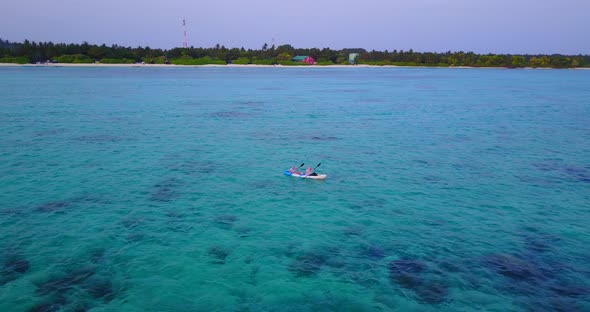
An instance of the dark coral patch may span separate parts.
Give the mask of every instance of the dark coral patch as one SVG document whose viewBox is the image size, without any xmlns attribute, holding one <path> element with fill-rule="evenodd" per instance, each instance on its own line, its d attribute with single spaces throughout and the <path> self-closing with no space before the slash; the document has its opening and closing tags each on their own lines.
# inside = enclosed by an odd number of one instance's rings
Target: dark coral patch
<svg viewBox="0 0 590 312">
<path fill-rule="evenodd" d="M 101 299 L 106 302 L 111 301 L 116 293 L 113 287 L 113 283 L 112 283 L 111 279 L 104 277 L 94 277 L 85 281 L 81 287 L 91 296 L 96 299 Z"/>
<path fill-rule="evenodd" d="M 403 273 L 417 274 L 422 272 L 426 270 L 427 266 L 422 262 L 418 260 L 405 259 L 401 259 L 390 262 L 389 266 L 389 270 L 390 274 L 405 274 Z"/>
<path fill-rule="evenodd" d="M 195 225 L 194 221 L 184 218 L 187 216 L 184 214 L 173 211 L 166 212 L 168 218 L 166 223 L 167 223 L 169 229 L 176 232 L 187 232 L 191 230 Z"/>
<path fill-rule="evenodd" d="M 566 282 L 560 281 L 562 282 L 556 282 L 549 286 L 549 289 L 557 295 L 562 297 L 577 298 L 590 298 L 590 287 L 581 284 L 577 284 Z"/>
<path fill-rule="evenodd" d="M 549 171 L 558 170 L 560 167 L 560 163 L 556 161 L 543 161 L 545 162 L 534 163 L 531 165 L 541 171 Z"/>
<path fill-rule="evenodd" d="M 167 213 L 166 211 L 166 216 L 170 218 L 177 219 L 181 219 L 186 216 L 185 214 L 180 212 L 174 211 L 168 211 Z"/>
<path fill-rule="evenodd" d="M 15 280 L 18 279 L 18 274 L 17 274 L 13 272 L 7 272 L 0 275 L 0 286 L 2 286 Z"/>
<path fill-rule="evenodd" d="M 144 223 L 144 219 L 143 218 L 131 217 L 126 217 L 120 222 L 125 228 L 130 229 L 132 229 Z"/>
<path fill-rule="evenodd" d="M 372 198 L 368 198 L 364 201 L 363 206 L 365 209 L 372 208 L 381 208 L 387 205 L 387 201 L 381 198 L 373 197 Z"/>
<path fill-rule="evenodd" d="M 85 205 L 90 204 L 109 204 L 110 202 L 104 199 L 101 195 L 95 194 L 86 194 L 82 195 L 69 198 L 66 200 L 59 200 L 47 202 L 37 206 L 33 209 L 37 212 L 46 213 L 63 213 L 66 209 L 79 204 Z"/>
<path fill-rule="evenodd" d="M 307 276 L 318 273 L 321 268 L 329 259 L 327 254 L 316 251 L 310 251 L 298 256 L 293 263 L 289 266 L 289 270 L 297 276 Z"/>
<path fill-rule="evenodd" d="M 19 278 L 23 274 L 29 271 L 30 267 L 29 261 L 17 254 L 8 254 L 2 262 L 2 266 L 0 268 L 0 286 L 6 284 L 15 280 Z"/>
<path fill-rule="evenodd" d="M 57 212 L 61 211 L 66 208 L 70 207 L 72 204 L 71 202 L 61 200 L 63 201 L 54 201 L 45 203 L 38 206 L 35 210 L 38 212 L 45 212 L 43 213 L 50 212 Z"/>
<path fill-rule="evenodd" d="M 344 268 L 348 266 L 349 264 L 346 258 L 344 257 L 339 256 L 337 257 L 330 257 L 325 261 L 324 265 L 328 267 L 340 269 L 340 268 Z"/>
<path fill-rule="evenodd" d="M 226 248 L 219 246 L 213 246 L 208 249 L 207 254 L 215 259 L 214 263 L 220 264 L 224 264 L 226 260 L 226 259 L 230 253 Z"/>
<path fill-rule="evenodd" d="M 484 257 L 483 264 L 495 271 L 497 273 L 509 278 L 516 280 L 541 280 L 545 279 L 544 270 L 531 263 L 513 255 L 507 254 L 493 254 Z"/>
<path fill-rule="evenodd" d="M 65 305 L 67 304 L 67 299 L 63 296 L 54 296 L 48 300 L 48 299 L 36 304 L 27 310 L 29 312 L 56 312 L 62 310 Z"/>
<path fill-rule="evenodd" d="M 568 175 L 572 179 L 579 182 L 583 182 L 590 183 L 590 170 L 584 167 L 575 165 L 564 164 L 563 162 L 554 160 L 546 160 L 546 161 L 538 163 L 533 164 L 534 167 L 541 171 L 553 171 L 562 173 Z"/>
<path fill-rule="evenodd" d="M 250 115 L 251 114 L 241 112 L 233 111 L 224 111 L 222 112 L 217 112 L 211 113 L 210 117 L 227 118 L 232 118 L 249 117 Z"/>
<path fill-rule="evenodd" d="M 438 267 L 442 270 L 446 272 L 452 272 L 454 273 L 463 271 L 463 269 L 461 265 L 451 261 L 445 260 L 438 262 Z"/>
<path fill-rule="evenodd" d="M 408 289 L 414 290 L 423 283 L 422 278 L 419 274 L 427 268 L 425 264 L 417 260 L 401 259 L 390 262 L 388 267 L 389 271 L 390 279 L 402 287 Z"/>
<path fill-rule="evenodd" d="M 70 199 L 71 203 L 92 204 L 111 204 L 111 202 L 99 194 L 82 194 L 84 195 L 77 196 Z"/>
<path fill-rule="evenodd" d="M 311 139 L 315 141 L 331 141 L 340 140 L 340 138 L 332 136 L 312 136 Z"/>
<path fill-rule="evenodd" d="M 18 255 L 11 255 L 4 261 L 3 266 L 3 273 L 6 272 L 12 272 L 21 273 L 19 274 L 25 273 L 29 270 L 30 266 L 28 261 L 20 256 Z"/>
<path fill-rule="evenodd" d="M 49 294 L 60 294 L 70 289 L 73 289 L 85 280 L 90 277 L 96 273 L 96 271 L 94 267 L 87 266 L 74 269 L 70 271 L 65 274 L 55 275 L 51 277 L 46 281 L 38 283 L 33 282 L 37 287 L 37 292 L 44 295 Z"/>
<path fill-rule="evenodd" d="M 19 259 L 11 261 L 7 264 L 7 269 L 21 274 L 27 272 L 29 269 L 29 263 L 27 260 L 23 259 Z"/>
<path fill-rule="evenodd" d="M 105 261 L 106 253 L 106 249 L 102 248 L 98 248 L 91 250 L 89 253 L 89 259 L 92 263 L 96 264 L 100 264 L 104 262 Z"/>
<path fill-rule="evenodd" d="M 65 132 L 65 129 L 61 129 L 61 128 L 59 129 L 50 129 L 39 131 L 34 132 L 34 136 L 38 137 L 53 136 L 60 134 Z"/>
<path fill-rule="evenodd" d="M 181 186 L 181 182 L 176 179 L 172 178 L 171 179 L 167 179 L 155 184 L 153 189 L 151 193 L 150 200 L 157 202 L 169 202 L 176 199 L 179 195 L 177 189 Z"/>
<path fill-rule="evenodd" d="M 8 208 L 0 210 L 0 215 L 6 215 L 10 216 L 15 215 L 24 215 L 25 213 L 22 209 L 12 208 Z"/>
<path fill-rule="evenodd" d="M 240 238 L 246 238 L 251 236 L 252 229 L 250 227 L 244 226 L 240 226 L 233 229 L 238 233 L 238 234 Z"/>
<path fill-rule="evenodd" d="M 343 230 L 343 234 L 349 236 L 359 236 L 363 234 L 363 230 L 361 227 L 351 226 L 353 227 L 348 227 Z"/>
<path fill-rule="evenodd" d="M 570 165 L 567 165 L 562 167 L 562 171 L 567 174 L 572 178 L 580 182 L 590 182 L 590 172 L 586 169 L 582 167 Z"/>
<path fill-rule="evenodd" d="M 533 235 L 524 237 L 524 245 L 526 249 L 530 252 L 537 253 L 544 253 L 553 250 L 554 246 L 560 242 L 560 238 L 556 236 L 550 235 Z"/>
<path fill-rule="evenodd" d="M 130 233 L 125 237 L 125 241 L 128 243 L 133 243 L 141 241 L 145 239 L 146 237 L 147 236 L 143 233 Z"/>
<path fill-rule="evenodd" d="M 242 105 L 251 106 L 260 106 L 265 104 L 267 103 L 263 101 L 249 100 L 245 100 L 241 101 L 238 101 L 237 103 Z"/>
<path fill-rule="evenodd" d="M 181 183 L 178 179 L 174 178 L 170 178 L 159 182 L 154 185 L 155 188 L 165 187 L 176 188 L 174 187 L 178 187 L 182 184 Z"/>
<path fill-rule="evenodd" d="M 67 306 L 67 309 L 63 309 L 67 311 L 80 312 L 85 312 L 90 311 L 92 307 L 90 303 L 82 301 L 75 301 L 77 302 L 73 302 Z"/>
<path fill-rule="evenodd" d="M 61 309 L 61 305 L 50 301 L 43 301 L 45 302 L 38 303 L 33 306 L 26 311 L 28 312 L 56 312 L 60 310 Z"/>
<path fill-rule="evenodd" d="M 104 134 L 96 134 L 98 135 L 93 135 L 81 136 L 76 139 L 80 141 L 87 143 L 95 143 L 114 142 L 118 142 L 122 140 L 121 138 L 112 135 Z"/>
<path fill-rule="evenodd" d="M 582 311 L 586 311 L 581 308 L 573 299 L 555 296 L 547 296 L 549 297 L 533 298 L 521 303 L 526 309 L 526 311 L 535 312 L 563 312 Z"/>
<path fill-rule="evenodd" d="M 162 202 L 169 202 L 173 200 L 177 197 L 177 192 L 171 188 L 167 187 L 158 187 L 158 188 L 154 190 L 151 194 L 150 199 L 151 201 Z"/>
<path fill-rule="evenodd" d="M 423 177 L 425 181 L 427 181 L 433 183 L 437 183 L 442 181 L 444 180 L 440 177 L 432 175 L 428 175 Z"/>
<path fill-rule="evenodd" d="M 377 246 L 373 245 L 371 245 L 363 248 L 363 255 L 368 258 L 378 260 L 382 259 L 386 256 L 385 251 L 381 248 Z"/>
<path fill-rule="evenodd" d="M 393 281 L 402 287 L 407 289 L 411 289 L 414 290 L 418 288 L 423 282 L 423 281 L 422 277 L 418 274 L 411 273 L 407 273 L 403 272 L 405 273 L 391 274 L 390 273 L 390 277 L 392 281 Z"/>
<path fill-rule="evenodd" d="M 46 300 L 34 306 L 29 311 L 87 311 L 90 307 L 87 303 L 80 301 L 74 301 L 68 302 L 67 298 L 79 298 L 84 295 L 107 302 L 113 300 L 119 291 L 113 287 L 112 280 L 108 277 L 98 275 L 95 268 L 90 266 L 86 266 L 73 269 L 61 274 L 55 274 L 48 279 L 42 282 L 34 282 L 37 288 L 37 294 L 44 296 Z"/>
<path fill-rule="evenodd" d="M 413 162 L 414 162 L 421 165 L 429 165 L 430 163 L 429 161 L 421 159 L 414 159 Z"/>
<path fill-rule="evenodd" d="M 215 216 L 213 220 L 214 222 L 215 223 L 223 227 L 231 228 L 233 225 L 238 219 L 236 216 L 227 214 L 229 215 L 221 215 Z"/>
<path fill-rule="evenodd" d="M 421 301 L 430 304 L 439 304 L 445 301 L 448 295 L 448 288 L 447 284 L 441 281 L 428 281 L 430 282 L 425 282 L 418 286 L 415 290 L 416 294 Z"/>
<path fill-rule="evenodd" d="M 407 259 L 401 259 L 390 262 L 389 267 L 390 279 L 403 288 L 413 290 L 419 300 L 422 302 L 430 304 L 439 304 L 445 301 L 448 295 L 448 286 L 443 280 L 431 280 L 424 278 L 421 274 L 427 271 L 428 269 L 427 265 L 419 260 Z"/>
</svg>

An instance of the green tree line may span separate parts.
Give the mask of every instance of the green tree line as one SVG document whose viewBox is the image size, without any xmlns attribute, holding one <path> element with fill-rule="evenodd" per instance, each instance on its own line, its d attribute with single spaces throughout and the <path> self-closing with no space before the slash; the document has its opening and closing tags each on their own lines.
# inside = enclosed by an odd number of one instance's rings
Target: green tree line
<svg viewBox="0 0 590 312">
<path fill-rule="evenodd" d="M 154 49 L 147 47 L 127 47 L 116 45 L 111 46 L 90 44 L 86 42 L 79 44 L 25 41 L 21 43 L 7 41 L 0 39 L 0 63 L 31 63 L 51 61 L 62 63 L 131 63 L 140 62 L 161 64 L 168 63 L 182 65 L 224 64 L 228 63 L 241 64 L 264 64 L 303 65 L 290 61 L 294 55 L 308 55 L 315 59 L 318 65 L 348 64 L 349 53 L 358 53 L 356 64 L 414 66 L 438 66 L 443 67 L 454 66 L 519 68 L 524 67 L 565 68 L 586 67 L 590 66 L 590 55 L 522 55 L 500 54 L 478 54 L 471 52 L 447 52 L 443 53 L 406 51 L 402 50 L 384 51 L 367 51 L 363 49 L 349 49 L 333 50 L 329 48 L 295 48 L 288 44 L 277 46 L 265 44 L 259 49 L 229 48 L 219 44 L 209 48 L 192 47 L 188 48 Z"/>
</svg>

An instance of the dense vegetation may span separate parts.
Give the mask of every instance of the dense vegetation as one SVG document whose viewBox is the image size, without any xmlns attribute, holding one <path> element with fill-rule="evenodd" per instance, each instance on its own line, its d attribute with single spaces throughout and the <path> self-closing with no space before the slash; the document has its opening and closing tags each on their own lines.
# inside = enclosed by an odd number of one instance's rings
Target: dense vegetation
<svg viewBox="0 0 590 312">
<path fill-rule="evenodd" d="M 405 51 L 367 51 L 363 49 L 352 49 L 332 50 L 328 48 L 296 49 L 290 45 L 272 46 L 265 44 L 258 50 L 239 48 L 228 48 L 218 45 L 211 48 L 175 48 L 168 50 L 139 47 L 135 48 L 118 46 L 94 45 L 88 43 L 78 44 L 69 44 L 46 42 L 31 42 L 26 40 L 22 43 L 4 41 L 0 39 L 0 63 L 31 63 L 51 61 L 62 63 L 129 63 L 140 62 L 160 64 L 168 63 L 183 65 L 222 64 L 230 63 L 237 64 L 261 64 L 304 65 L 290 61 L 294 55 L 309 55 L 317 61 L 317 65 L 348 64 L 348 53 L 359 53 L 357 64 L 416 66 L 442 66 L 501 67 L 513 68 L 528 67 L 563 68 L 586 67 L 590 66 L 590 55 L 521 55 L 499 54 L 476 54 L 472 52 L 451 52 L 441 53 Z"/>
</svg>

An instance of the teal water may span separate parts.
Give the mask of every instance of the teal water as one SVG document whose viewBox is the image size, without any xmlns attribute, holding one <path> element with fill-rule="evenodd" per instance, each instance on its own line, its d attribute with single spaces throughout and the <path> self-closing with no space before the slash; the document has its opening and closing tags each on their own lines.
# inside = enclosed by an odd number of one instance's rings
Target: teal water
<svg viewBox="0 0 590 312">
<path fill-rule="evenodd" d="M 510 311 L 590 311 L 590 70 L 536 70 L 367 68 L 0 68 L 0 311 Z M 329 176 L 322 182 L 283 176 L 284 169 L 304 162 Z"/>
</svg>

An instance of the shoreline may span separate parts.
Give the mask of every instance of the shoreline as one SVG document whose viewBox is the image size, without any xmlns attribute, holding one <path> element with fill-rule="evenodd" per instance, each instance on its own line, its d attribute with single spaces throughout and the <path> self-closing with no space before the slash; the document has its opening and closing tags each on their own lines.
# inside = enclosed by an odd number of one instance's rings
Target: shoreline
<svg viewBox="0 0 590 312">
<path fill-rule="evenodd" d="M 0 67 L 74 67 L 97 68 L 200 68 L 204 67 L 227 68 L 437 68 L 460 69 L 538 69 L 542 70 L 557 69 L 569 69 L 590 70 L 590 67 L 564 68 L 536 68 L 530 67 L 516 68 L 494 67 L 481 67 L 459 66 L 450 66 L 446 67 L 434 66 L 408 66 L 386 65 L 368 65 L 364 64 L 354 65 L 309 65 L 305 66 L 277 65 L 237 64 L 217 65 L 219 64 L 192 65 L 158 64 L 113 64 L 91 63 L 52 63 L 32 64 L 0 63 Z"/>
</svg>

